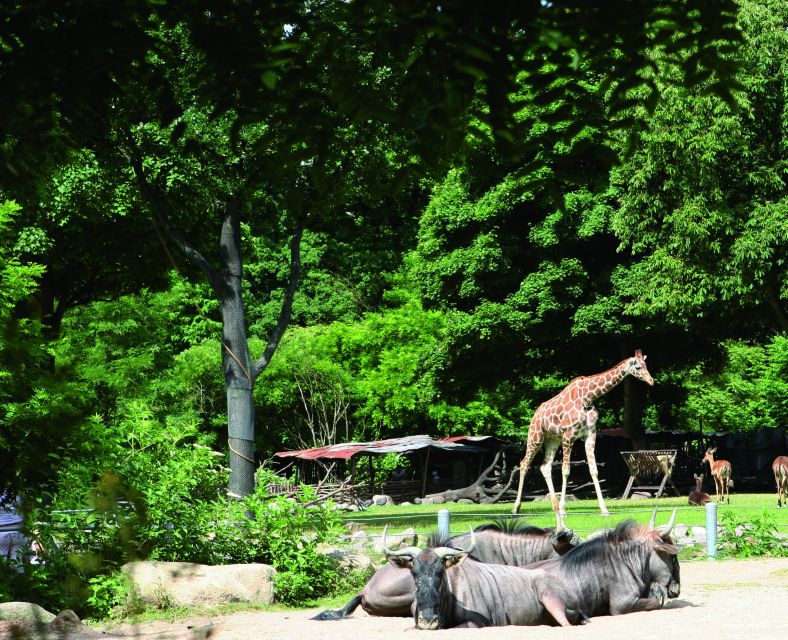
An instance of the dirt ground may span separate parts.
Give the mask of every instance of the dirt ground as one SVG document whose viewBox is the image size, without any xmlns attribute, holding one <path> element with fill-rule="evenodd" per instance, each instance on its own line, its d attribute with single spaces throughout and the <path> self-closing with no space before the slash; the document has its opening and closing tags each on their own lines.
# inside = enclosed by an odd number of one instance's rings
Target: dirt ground
<svg viewBox="0 0 788 640">
<path fill-rule="evenodd" d="M 313 640 L 409 640 L 422 635 L 441 640 L 505 640 L 526 637 L 530 640 L 564 639 L 605 640 L 640 638 L 710 640 L 784 639 L 788 620 L 788 559 L 754 560 L 700 561 L 684 563 L 681 568 L 681 597 L 672 601 L 662 610 L 630 614 L 616 617 L 596 617 L 588 625 L 570 628 L 538 627 L 507 627 L 476 630 L 460 629 L 436 631 L 415 631 L 412 619 L 371 617 L 359 609 L 348 620 L 319 622 L 309 620 L 319 610 L 241 613 L 225 616 L 195 618 L 177 623 L 158 622 L 112 628 L 111 633 L 160 640 L 211 638 L 217 640 Z"/>
</svg>

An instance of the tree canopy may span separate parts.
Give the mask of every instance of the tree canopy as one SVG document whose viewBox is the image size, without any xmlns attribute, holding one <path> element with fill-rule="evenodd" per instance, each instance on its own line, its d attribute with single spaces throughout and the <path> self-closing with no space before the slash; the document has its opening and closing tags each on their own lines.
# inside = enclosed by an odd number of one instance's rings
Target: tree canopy
<svg viewBox="0 0 788 640">
<path fill-rule="evenodd" d="M 483 4 L 462 2 L 302 1 L 250 2 L 34 0 L 0 7 L 0 396 L 0 448 L 15 464 L 1 467 L 0 475 L 29 490 L 31 507 L 96 508 L 94 533 L 74 543 L 103 549 L 77 568 L 84 587 L 97 589 L 128 554 L 197 560 L 275 558 L 293 599 L 328 587 L 299 573 L 297 563 L 318 567 L 313 550 L 294 543 L 309 520 L 307 507 L 293 509 L 294 529 L 266 509 L 267 458 L 275 451 L 321 443 L 410 435 L 495 435 L 522 442 L 534 409 L 575 377 L 605 370 L 638 348 L 648 354 L 655 387 L 628 382 L 599 401 L 600 427 L 622 427 L 637 447 L 648 429 L 749 430 L 786 425 L 788 366 L 785 100 L 788 9 L 778 0 L 669 0 L 598 3 L 552 0 Z M 254 511 L 243 531 L 255 538 L 263 526 L 284 531 L 281 549 L 240 547 L 235 533 L 219 526 Z M 56 570 L 33 585 L 66 604 Z M 331 515 L 321 510 L 321 537 L 331 528 Z M 226 486 L 242 500 L 228 506 Z"/>
</svg>

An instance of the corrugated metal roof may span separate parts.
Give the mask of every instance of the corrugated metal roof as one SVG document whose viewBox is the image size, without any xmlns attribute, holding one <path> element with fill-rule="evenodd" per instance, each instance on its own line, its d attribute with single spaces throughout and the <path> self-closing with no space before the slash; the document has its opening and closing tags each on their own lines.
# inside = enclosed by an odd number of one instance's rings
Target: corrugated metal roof
<svg viewBox="0 0 788 640">
<path fill-rule="evenodd" d="M 292 457 L 310 460 L 323 459 L 348 459 L 359 453 L 369 454 L 406 453 L 429 447 L 446 450 L 457 450 L 464 453 L 476 452 L 483 450 L 463 443 L 458 440 L 480 441 L 491 437 L 487 436 L 466 437 L 462 436 L 436 440 L 426 435 L 417 435 L 372 442 L 359 442 L 343 443 L 301 450 L 276 452 L 273 457 L 286 458 Z"/>
<path fill-rule="evenodd" d="M 455 436 L 451 437 L 445 437 L 439 438 L 439 441 L 444 442 L 480 442 L 494 439 L 494 436 Z"/>
</svg>

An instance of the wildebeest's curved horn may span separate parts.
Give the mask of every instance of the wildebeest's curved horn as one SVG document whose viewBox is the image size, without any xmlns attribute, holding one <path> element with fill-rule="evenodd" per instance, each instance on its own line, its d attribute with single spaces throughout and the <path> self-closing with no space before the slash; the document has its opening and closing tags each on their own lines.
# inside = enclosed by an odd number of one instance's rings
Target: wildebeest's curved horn
<svg viewBox="0 0 788 640">
<path fill-rule="evenodd" d="M 669 522 L 665 525 L 661 526 L 659 530 L 661 537 L 665 538 L 670 534 L 674 525 L 677 510 L 674 509 Z"/>
<path fill-rule="evenodd" d="M 463 551 L 450 547 L 435 547 L 434 552 L 441 560 L 447 556 L 455 555 Z"/>
<path fill-rule="evenodd" d="M 382 544 L 383 550 L 386 555 L 397 556 L 408 556 L 413 558 L 418 555 L 422 550 L 417 547 L 408 547 L 404 549 L 396 550 L 389 549 L 386 543 L 387 529 L 387 525 L 385 525 L 382 535 Z"/>
<path fill-rule="evenodd" d="M 444 557 L 458 553 L 471 553 L 475 547 L 476 542 L 474 532 L 472 527 L 469 527 L 471 539 L 470 545 L 468 549 L 463 549 L 459 547 L 454 548 L 450 547 L 438 547 L 433 550 L 439 558 L 443 559 Z"/>
<path fill-rule="evenodd" d="M 655 530 L 656 522 L 657 508 L 655 508 L 653 512 L 650 520 L 648 524 L 649 529 L 653 530 L 654 528 Z"/>
<path fill-rule="evenodd" d="M 471 538 L 470 543 L 470 547 L 467 549 L 463 549 L 463 551 L 467 552 L 469 555 L 475 548 L 476 544 L 474 532 L 472 527 L 469 524 L 469 529 Z"/>
</svg>

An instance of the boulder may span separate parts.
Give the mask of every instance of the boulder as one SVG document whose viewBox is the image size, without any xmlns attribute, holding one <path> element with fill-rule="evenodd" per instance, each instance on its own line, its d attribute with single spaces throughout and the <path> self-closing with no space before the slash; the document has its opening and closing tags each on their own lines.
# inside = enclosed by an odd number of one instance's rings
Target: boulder
<svg viewBox="0 0 788 640">
<path fill-rule="evenodd" d="M 361 530 L 361 524 L 357 522 L 349 522 L 344 525 L 347 530 L 351 534 L 355 533 Z"/>
<path fill-rule="evenodd" d="M 690 535 L 690 531 L 688 527 L 681 523 L 674 524 L 671 534 L 671 538 L 676 539 L 686 537 Z"/>
<path fill-rule="evenodd" d="M 362 550 L 366 549 L 369 543 L 369 539 L 367 534 L 364 530 L 360 530 L 353 533 L 350 537 L 350 546 L 357 550 Z"/>
<path fill-rule="evenodd" d="M 330 558 L 335 562 L 342 573 L 349 573 L 360 572 L 369 577 L 375 572 L 375 568 L 369 556 L 344 550 L 336 549 L 327 552 L 325 555 Z"/>
<path fill-rule="evenodd" d="M 394 502 L 390 495 L 384 495 L 374 495 L 372 499 L 372 504 L 378 506 L 394 505 Z"/>
<path fill-rule="evenodd" d="M 130 578 L 134 587 L 133 591 L 139 602 L 153 605 L 215 606 L 220 604 L 238 602 L 261 604 L 272 604 L 274 594 L 273 579 L 276 572 L 273 567 L 263 564 L 239 564 L 212 566 L 190 563 L 151 561 L 141 561 L 124 564 L 123 570 Z"/>
<path fill-rule="evenodd" d="M 707 536 L 706 528 L 701 526 L 692 526 L 690 529 L 691 535 L 694 540 L 696 544 L 705 544 Z"/>
<path fill-rule="evenodd" d="M 400 533 L 395 533 L 387 532 L 386 539 L 386 544 L 391 550 L 396 550 L 402 547 L 415 546 L 418 538 L 416 532 L 413 528 L 409 528 Z M 375 537 L 372 546 L 373 550 L 379 553 L 383 553 L 383 542 L 382 535 Z"/>
<path fill-rule="evenodd" d="M 83 625 L 79 618 L 72 609 L 66 609 L 56 616 L 48 613 L 44 618 L 53 617 L 47 624 L 38 618 L 31 618 L 12 621 L 0 620 L 0 638 L 7 638 L 15 640 L 62 640 L 68 638 L 78 638 L 82 640 L 90 640 L 94 638 L 115 638 L 120 636 L 105 633 Z M 30 605 L 34 608 L 38 606 L 30 603 L 12 603 Z M 40 613 L 38 609 L 34 609 L 35 613 Z"/>
<path fill-rule="evenodd" d="M 28 602 L 11 601 L 9 602 L 0 603 L 0 620 L 28 624 L 48 624 L 56 618 L 55 614 L 48 611 L 36 604 Z"/>
</svg>

